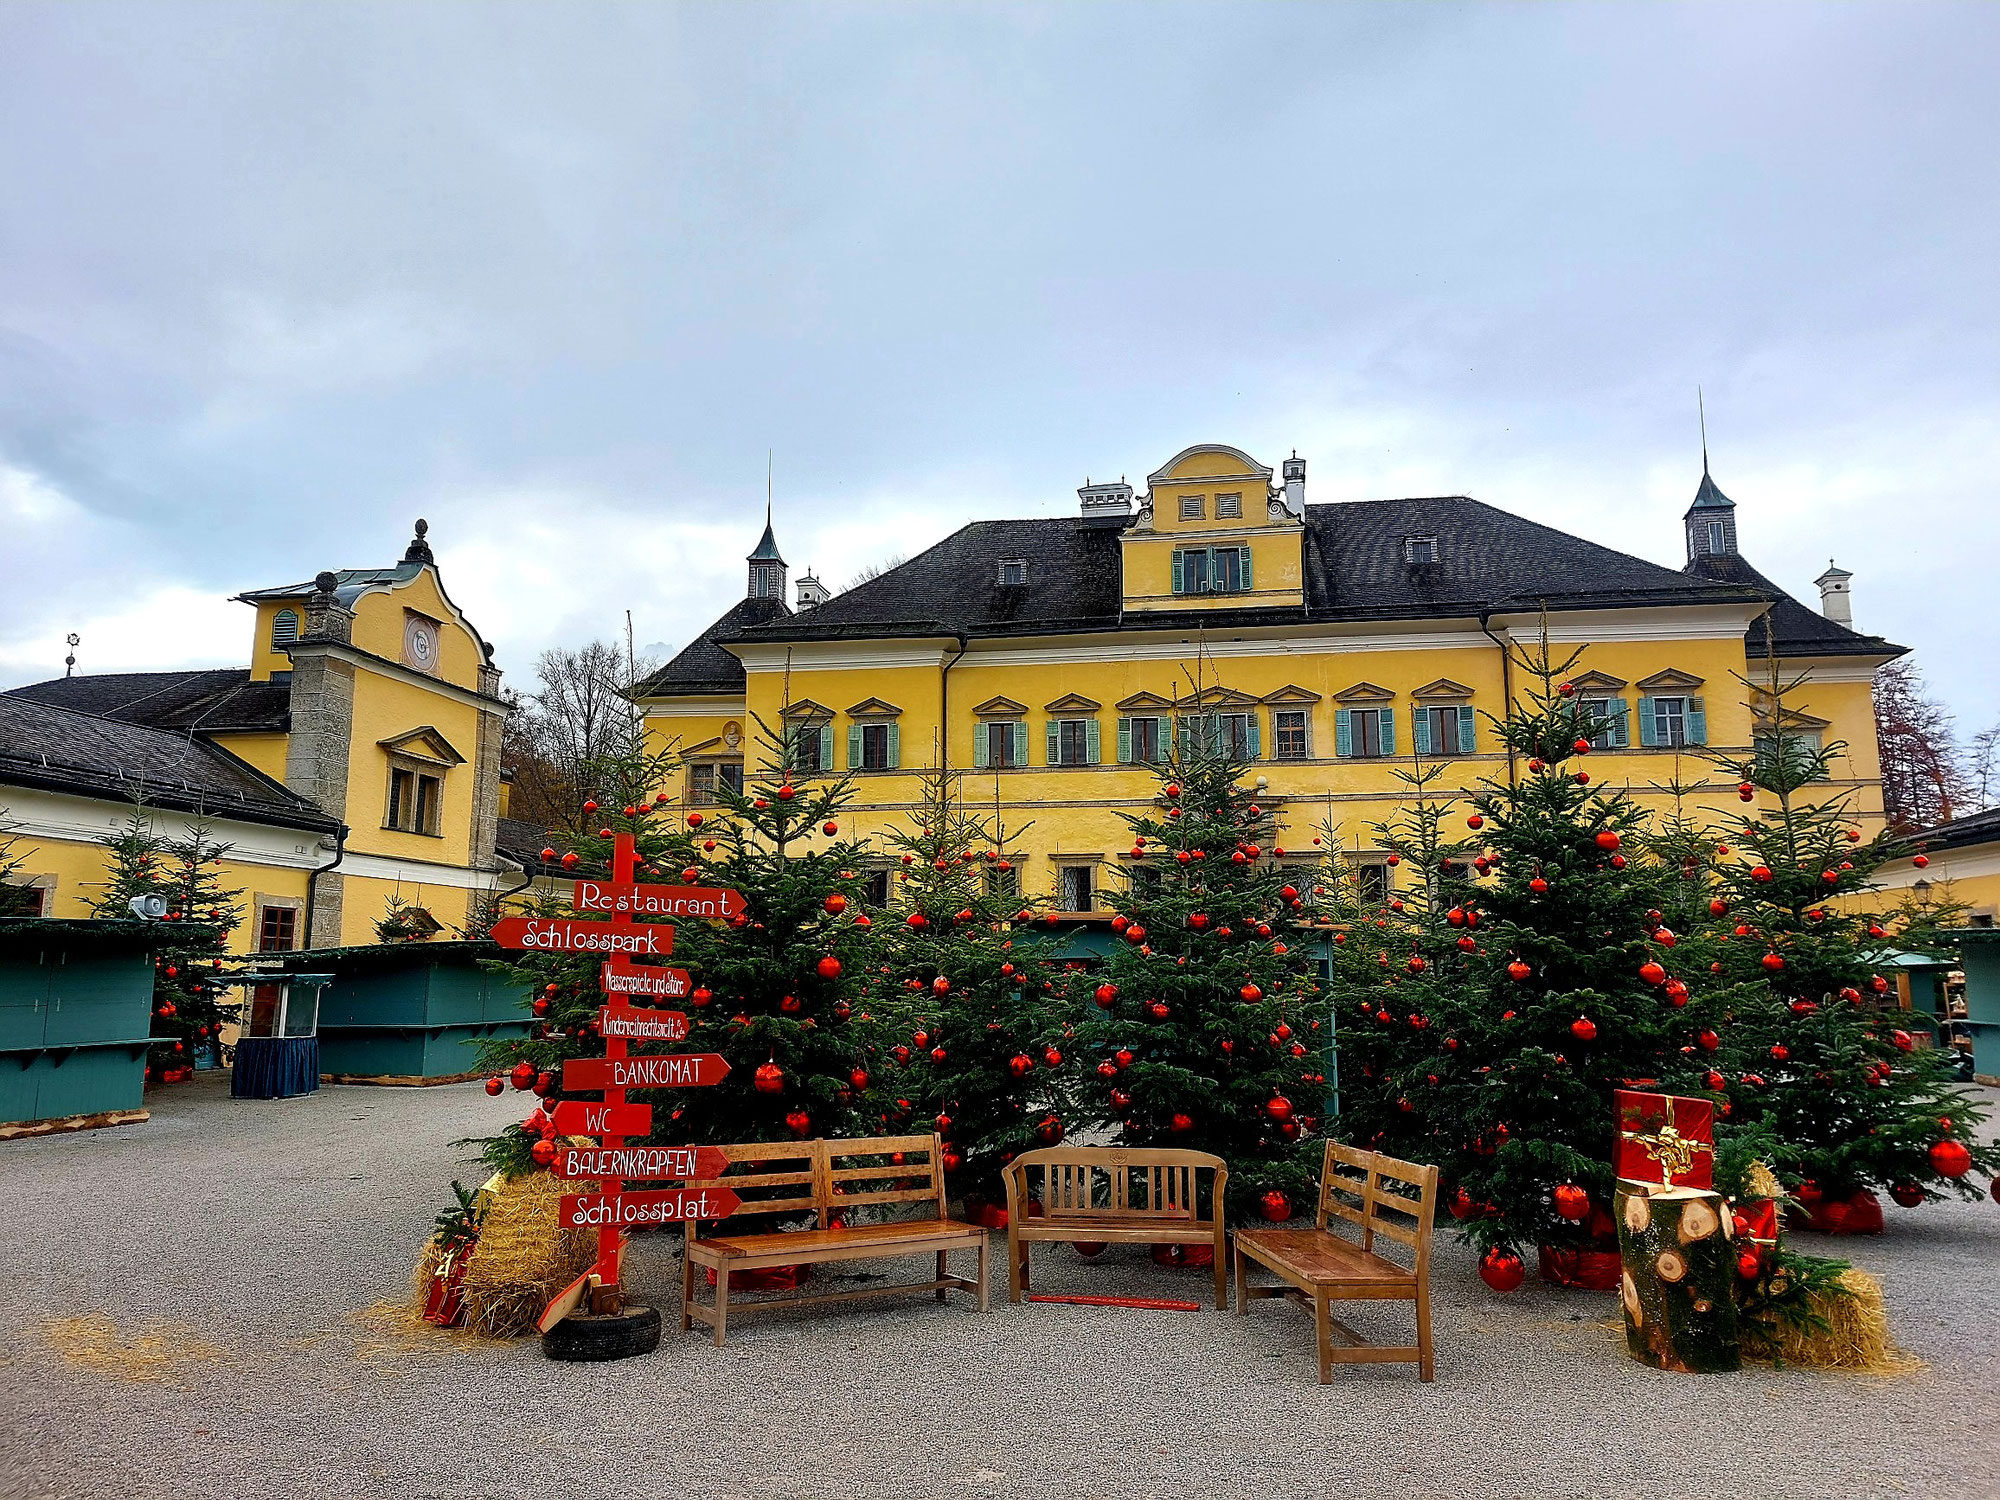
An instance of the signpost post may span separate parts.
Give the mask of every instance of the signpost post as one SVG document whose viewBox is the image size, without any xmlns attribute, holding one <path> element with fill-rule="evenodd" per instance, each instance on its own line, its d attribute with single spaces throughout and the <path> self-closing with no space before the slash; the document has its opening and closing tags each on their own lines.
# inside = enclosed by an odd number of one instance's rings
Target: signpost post
<svg viewBox="0 0 2000 1500">
<path fill-rule="evenodd" d="M 603 954 L 599 985 L 608 999 L 597 1017 L 606 1056 L 565 1061 L 562 1082 L 564 1090 L 603 1090 L 604 1102 L 563 1101 L 552 1110 L 558 1133 L 598 1138 L 599 1146 L 561 1148 L 550 1167 L 557 1177 L 597 1181 L 603 1191 L 563 1196 L 559 1209 L 562 1226 L 598 1228 L 598 1256 L 594 1268 L 550 1304 L 539 1325 L 545 1334 L 588 1298 L 588 1312 L 601 1315 L 621 1312 L 619 1277 L 626 1227 L 726 1216 L 738 1205 L 736 1195 L 720 1187 L 625 1192 L 626 1181 L 679 1182 L 717 1178 L 728 1164 L 722 1152 L 710 1147 L 625 1146 L 626 1138 L 651 1133 L 651 1106 L 626 1103 L 626 1088 L 713 1086 L 730 1071 L 720 1054 L 629 1056 L 631 1041 L 681 1042 L 689 1034 L 686 1014 L 640 1007 L 634 1001 L 676 999 L 690 991 L 687 971 L 630 963 L 632 957 L 667 957 L 673 953 L 674 928 L 660 924 L 671 918 L 727 919 L 745 910 L 741 893 L 714 887 L 637 885 L 634 835 L 624 831 L 615 836 L 611 881 L 577 880 L 573 904 L 578 912 L 605 913 L 606 921 L 514 917 L 495 924 L 492 935 L 501 946 L 526 951 Z"/>
</svg>

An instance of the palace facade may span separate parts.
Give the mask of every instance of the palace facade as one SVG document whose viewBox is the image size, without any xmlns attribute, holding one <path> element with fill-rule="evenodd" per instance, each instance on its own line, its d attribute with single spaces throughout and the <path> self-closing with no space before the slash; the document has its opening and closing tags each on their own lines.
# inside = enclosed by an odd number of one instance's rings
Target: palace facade
<svg viewBox="0 0 2000 1500">
<path fill-rule="evenodd" d="M 309 581 L 239 594 L 253 614 L 247 667 L 65 676 L 0 694 L 0 826 L 9 830 L 41 916 L 84 917 L 101 891 L 104 835 L 122 826 L 142 801 L 160 834 L 179 837 L 196 818 L 209 822 L 210 836 L 234 846 L 225 879 L 245 891 L 246 919 L 235 940 L 251 950 L 371 943 L 393 897 L 418 909 L 444 932 L 463 926 L 482 893 L 519 884 L 519 867 L 496 854 L 502 728 L 507 711 L 489 646 L 447 595 L 421 519 L 400 562 L 391 567 L 324 571 Z"/>
<path fill-rule="evenodd" d="M 692 808 L 774 759 L 759 724 L 783 736 L 797 777 L 857 773 L 849 830 L 865 836 L 910 823 L 929 769 L 964 771 L 963 793 L 999 817 L 1024 890 L 1053 896 L 1060 911 L 1095 913 L 1132 840 L 1125 821 L 1157 795 L 1153 768 L 1181 734 L 1208 734 L 1249 759 L 1290 858 L 1314 859 L 1322 829 L 1376 881 L 1391 880 L 1373 826 L 1394 814 L 1413 764 L 1442 763 L 1439 793 L 1462 795 L 1514 771 L 1488 719 L 1524 688 L 1508 647 L 1586 648 L 1572 680 L 1614 722 L 1591 765 L 1597 778 L 1657 800 L 1668 782 L 1698 783 L 1697 802 L 1740 812 L 1735 783 L 1710 766 L 1710 754 L 1747 755 L 1773 728 L 1769 706 L 1738 679 L 1805 675 L 1805 687 L 1787 698 L 1785 731 L 1847 745 L 1829 793 L 1851 792 L 1864 822 L 1880 826 L 1881 800 L 1870 691 L 1874 670 L 1904 649 L 1850 627 L 1848 574 L 1829 567 L 1816 613 L 1764 578 L 1738 551 L 1735 507 L 1705 471 L 1684 522 L 1687 563 L 1677 572 L 1458 496 L 1309 504 L 1302 458 L 1271 468 L 1232 446 L 1199 444 L 1149 474 L 1144 494 L 1125 482 L 1085 484 L 1071 516 L 971 523 L 922 554 L 834 598 L 808 575 L 787 604 L 787 569 L 770 524 L 748 560 L 747 593 L 665 667 L 636 687 L 654 749 L 676 747 L 684 763 L 670 790 Z"/>
</svg>

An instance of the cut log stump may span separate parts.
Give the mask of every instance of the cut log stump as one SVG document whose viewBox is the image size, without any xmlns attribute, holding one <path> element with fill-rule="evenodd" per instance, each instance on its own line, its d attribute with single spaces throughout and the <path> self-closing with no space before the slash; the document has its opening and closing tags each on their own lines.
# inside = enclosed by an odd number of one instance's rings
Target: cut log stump
<svg viewBox="0 0 2000 1500">
<path fill-rule="evenodd" d="M 1621 1289 L 1631 1357 L 1659 1369 L 1689 1372 L 1733 1371 L 1740 1367 L 1735 1295 L 1736 1258 L 1730 1214 L 1721 1196 L 1712 1191 L 1620 1180 L 1614 1198 L 1622 1264 Z"/>
</svg>

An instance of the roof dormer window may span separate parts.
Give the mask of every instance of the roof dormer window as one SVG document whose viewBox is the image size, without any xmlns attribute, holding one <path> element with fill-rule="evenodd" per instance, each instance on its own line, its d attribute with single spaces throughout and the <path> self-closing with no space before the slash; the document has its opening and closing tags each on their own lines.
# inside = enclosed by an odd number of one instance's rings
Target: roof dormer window
<svg viewBox="0 0 2000 1500">
<path fill-rule="evenodd" d="M 1028 564 L 1023 558 L 999 561 L 997 582 L 1000 587 L 1018 587 L 1025 586 L 1028 580 Z"/>
<path fill-rule="evenodd" d="M 1240 493 L 1216 495 L 1216 519 L 1241 519 L 1243 512 L 1242 508 L 1243 498 Z"/>
<path fill-rule="evenodd" d="M 1435 536 L 1412 536 L 1404 538 L 1404 552 L 1406 565 L 1426 565 L 1435 564 L 1440 560 L 1439 543 Z"/>
<path fill-rule="evenodd" d="M 1179 518 L 1184 521 L 1206 519 L 1206 498 L 1200 495 L 1183 495 L 1179 501 Z"/>
<path fill-rule="evenodd" d="M 272 621 L 270 641 L 274 648 L 296 642 L 299 637 L 300 629 L 299 614 L 293 609 L 283 609 L 276 613 Z"/>
</svg>

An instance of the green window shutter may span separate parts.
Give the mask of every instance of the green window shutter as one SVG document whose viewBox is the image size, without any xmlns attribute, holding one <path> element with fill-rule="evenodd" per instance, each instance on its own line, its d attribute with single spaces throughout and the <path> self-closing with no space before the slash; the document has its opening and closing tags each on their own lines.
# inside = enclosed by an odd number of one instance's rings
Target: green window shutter
<svg viewBox="0 0 2000 1500">
<path fill-rule="evenodd" d="M 1412 719 L 1414 735 L 1413 741 L 1416 753 L 1421 756 L 1430 756 L 1433 751 L 1430 717 L 1426 708 L 1419 704 L 1412 707 Z"/>
<path fill-rule="evenodd" d="M 847 766 L 851 770 L 860 768 L 862 760 L 862 727 L 858 724 L 853 724 L 849 727 Z"/>
<path fill-rule="evenodd" d="M 1460 706 L 1457 711 L 1459 718 L 1459 749 L 1461 754 L 1468 755 L 1475 753 L 1475 711 L 1469 706 Z"/>
<path fill-rule="evenodd" d="M 1688 743 L 1696 745 L 1705 745 L 1707 741 L 1707 731 L 1704 701 L 1701 697 L 1691 697 L 1687 700 L 1686 723 L 1686 732 Z"/>
<path fill-rule="evenodd" d="M 1132 718 L 1120 716 L 1117 722 L 1117 759 L 1119 764 L 1130 764 L 1132 760 Z"/>
<path fill-rule="evenodd" d="M 833 731 L 830 723 L 822 723 L 818 729 L 819 768 L 823 771 L 831 771 L 833 764 Z"/>
<path fill-rule="evenodd" d="M 989 764 L 988 750 L 991 727 L 988 723 L 981 721 L 974 724 L 974 741 L 973 766 L 975 770 L 982 770 L 987 768 Z"/>
<path fill-rule="evenodd" d="M 1099 764 L 1101 759 L 1100 748 L 1100 724 L 1098 719 L 1094 716 L 1086 721 L 1086 747 L 1087 763 L 1094 765 Z"/>
<path fill-rule="evenodd" d="M 1305 733 L 1305 753 L 1308 759 L 1312 758 L 1314 754 L 1313 742 L 1314 738 L 1314 731 L 1313 727 L 1315 715 L 1313 711 L 1309 708 L 1303 711 L 1303 718 Z"/>
<path fill-rule="evenodd" d="M 1184 592 L 1183 554 L 1179 549 L 1172 552 L 1172 592 L 1176 594 Z"/>
<path fill-rule="evenodd" d="M 1336 755 L 1343 758 L 1352 757 L 1352 727 L 1351 710 L 1341 708 L 1336 711 Z"/>
<path fill-rule="evenodd" d="M 1640 743 L 1643 748 L 1655 746 L 1656 740 L 1652 698 L 1643 696 L 1636 701 L 1639 719 Z"/>
<path fill-rule="evenodd" d="M 1253 588 L 1252 575 L 1252 551 L 1247 545 L 1239 549 L 1240 557 L 1240 588 L 1244 591 L 1249 591 Z"/>
<path fill-rule="evenodd" d="M 1247 715 L 1247 734 L 1248 756 L 1252 761 L 1262 759 L 1261 728 L 1261 716 L 1253 711 Z"/>
<path fill-rule="evenodd" d="M 1609 704 L 1613 721 L 1608 736 L 1611 745 L 1615 747 L 1629 747 L 1630 743 L 1629 727 L 1630 717 L 1626 699 L 1621 696 L 1610 699 Z"/>
<path fill-rule="evenodd" d="M 889 769 L 898 768 L 900 763 L 899 750 L 900 735 L 899 724 L 892 722 L 887 726 L 886 764 Z"/>
<path fill-rule="evenodd" d="M 1396 717 L 1392 709 L 1379 710 L 1380 726 L 1381 752 L 1384 757 L 1393 756 L 1397 753 L 1395 727 Z"/>
<path fill-rule="evenodd" d="M 1060 764 L 1060 726 L 1058 720 L 1049 719 L 1046 728 L 1046 758 L 1048 766 L 1056 766 Z"/>
<path fill-rule="evenodd" d="M 1012 726 L 1012 762 L 1017 767 L 1025 767 L 1028 759 L 1028 733 L 1025 721 L 1015 721 Z"/>
</svg>

